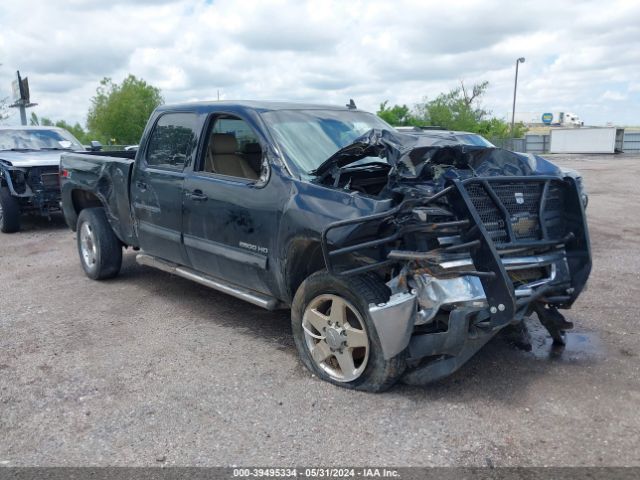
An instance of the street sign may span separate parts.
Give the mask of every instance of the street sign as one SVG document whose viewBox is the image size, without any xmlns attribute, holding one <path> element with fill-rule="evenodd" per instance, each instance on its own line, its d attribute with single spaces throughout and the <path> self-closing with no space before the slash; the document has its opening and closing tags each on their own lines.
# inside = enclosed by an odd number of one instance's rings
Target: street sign
<svg viewBox="0 0 640 480">
<path fill-rule="evenodd" d="M 21 94 L 18 80 L 14 80 L 12 83 L 12 100 L 15 102 L 21 100 Z"/>
<path fill-rule="evenodd" d="M 27 76 L 26 78 L 21 78 L 20 74 L 21 73 L 17 72 L 17 79 L 12 82 L 13 101 L 28 104 L 30 99 L 28 80 Z"/>
<path fill-rule="evenodd" d="M 18 70 L 16 73 L 17 79 L 12 82 L 12 89 L 13 99 L 14 103 L 9 107 L 19 108 L 22 125 L 26 125 L 26 108 L 35 106 L 36 104 L 30 102 L 30 96 L 28 80 L 26 77 L 22 79 Z"/>
<path fill-rule="evenodd" d="M 21 92 L 22 100 L 26 103 L 24 104 L 29 104 L 30 102 L 30 95 L 29 88 L 28 77 L 24 77 L 26 78 L 22 79 L 21 86 Z"/>
</svg>

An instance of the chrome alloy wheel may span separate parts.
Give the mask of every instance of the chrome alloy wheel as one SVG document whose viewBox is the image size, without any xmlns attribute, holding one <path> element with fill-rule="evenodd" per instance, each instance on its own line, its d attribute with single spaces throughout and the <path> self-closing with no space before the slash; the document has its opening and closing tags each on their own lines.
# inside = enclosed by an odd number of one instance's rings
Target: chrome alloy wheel
<svg viewBox="0 0 640 480">
<path fill-rule="evenodd" d="M 361 376 L 366 367 L 370 351 L 369 341 L 364 322 L 356 308 L 344 299 L 336 295 L 330 294 L 325 294 L 314 298 L 307 306 L 303 315 L 302 324 L 306 345 L 315 364 L 324 371 L 334 380 L 340 382 L 350 382 Z"/>
<path fill-rule="evenodd" d="M 85 222 L 82 225 L 80 229 L 80 244 L 81 254 L 85 265 L 89 268 L 93 268 L 97 259 L 97 249 L 95 241 L 95 234 L 90 224 Z"/>
</svg>

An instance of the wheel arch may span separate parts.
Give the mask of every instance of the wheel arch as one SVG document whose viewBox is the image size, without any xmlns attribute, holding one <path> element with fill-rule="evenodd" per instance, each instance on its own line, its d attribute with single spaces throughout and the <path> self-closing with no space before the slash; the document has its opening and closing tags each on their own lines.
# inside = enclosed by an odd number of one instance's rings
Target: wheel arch
<svg viewBox="0 0 640 480">
<path fill-rule="evenodd" d="M 68 202 L 63 202 L 63 210 L 68 226 L 74 231 L 76 231 L 78 217 L 81 211 L 87 208 L 101 207 L 105 207 L 104 203 L 94 192 L 80 188 L 74 188 L 68 192 Z"/>
<path fill-rule="evenodd" d="M 317 271 L 327 268 L 326 267 L 319 239 L 307 238 L 297 238 L 289 243 L 286 253 L 285 273 L 287 301 L 291 304 L 297 290 L 304 280 Z"/>
</svg>

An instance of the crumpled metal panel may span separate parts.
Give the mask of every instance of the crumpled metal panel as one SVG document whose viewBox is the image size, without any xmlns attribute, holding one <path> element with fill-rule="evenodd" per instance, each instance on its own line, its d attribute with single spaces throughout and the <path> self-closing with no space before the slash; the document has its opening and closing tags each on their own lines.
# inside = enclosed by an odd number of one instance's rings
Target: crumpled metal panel
<svg viewBox="0 0 640 480">
<path fill-rule="evenodd" d="M 412 278 L 416 285 L 417 299 L 420 309 L 416 318 L 416 325 L 429 323 L 435 316 L 442 307 L 447 305 L 458 306 L 466 303 L 477 302 L 486 303 L 486 297 L 481 281 L 478 277 L 465 276 L 446 279 L 439 279 L 426 274 L 416 275 Z"/>
<path fill-rule="evenodd" d="M 399 293 L 391 296 L 387 303 L 376 305 L 372 303 L 369 307 L 369 313 L 372 319 L 381 343 L 384 358 L 388 360 L 397 355 L 405 349 L 409 343 L 414 325 L 416 310 L 416 296 L 410 293 Z"/>
<path fill-rule="evenodd" d="M 319 166 L 313 173 L 320 176 L 336 167 L 342 167 L 366 157 L 384 157 L 395 169 L 394 174 L 401 178 L 442 181 L 465 178 L 472 175 L 485 177 L 500 176 L 554 175 L 561 177 L 561 172 L 558 167 L 541 157 L 534 155 L 517 153 L 498 148 L 489 148 L 482 146 L 458 145 L 429 145 L 424 137 L 383 130 L 373 129 L 358 137 L 353 143 L 342 148 Z"/>
</svg>

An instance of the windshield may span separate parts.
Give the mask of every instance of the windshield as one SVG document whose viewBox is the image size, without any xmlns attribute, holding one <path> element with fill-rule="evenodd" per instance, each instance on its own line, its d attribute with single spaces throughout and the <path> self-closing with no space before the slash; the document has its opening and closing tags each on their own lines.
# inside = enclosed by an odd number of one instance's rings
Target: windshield
<svg viewBox="0 0 640 480">
<path fill-rule="evenodd" d="M 307 175 L 339 150 L 352 143 L 357 138 L 371 129 L 379 129 L 394 130 L 377 116 L 365 112 L 341 110 L 281 110 L 267 112 L 262 115 L 285 156 Z M 363 159 L 359 162 L 382 161 L 379 157 Z"/>
<path fill-rule="evenodd" d="M 56 150 L 60 149 L 79 150 L 84 150 L 84 148 L 77 139 L 67 132 L 63 130 L 47 129 L 9 129 L 5 130 L 0 130 L 0 150 Z"/>
</svg>

